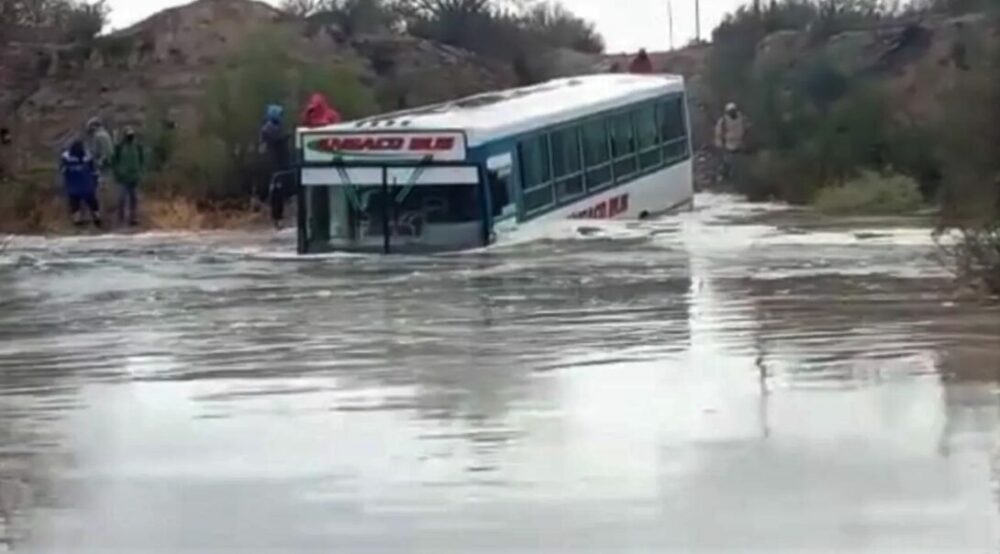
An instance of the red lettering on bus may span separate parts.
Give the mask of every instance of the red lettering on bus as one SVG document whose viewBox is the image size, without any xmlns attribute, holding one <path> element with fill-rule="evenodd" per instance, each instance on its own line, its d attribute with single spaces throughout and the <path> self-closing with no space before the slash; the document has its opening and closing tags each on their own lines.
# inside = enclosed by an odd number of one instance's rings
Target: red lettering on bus
<svg viewBox="0 0 1000 554">
<path fill-rule="evenodd" d="M 601 202 L 589 208 L 575 213 L 570 216 L 571 219 L 600 219 L 613 218 L 627 212 L 629 207 L 629 194 L 624 194 Z"/>
<path fill-rule="evenodd" d="M 613 218 L 628 211 L 628 195 L 620 195 L 622 196 L 615 197 L 610 200 L 610 206 L 608 212 L 608 217 Z"/>
<path fill-rule="evenodd" d="M 433 147 L 430 149 L 437 151 L 448 151 L 454 148 L 455 144 L 455 137 L 438 137 L 435 141 Z"/>
<path fill-rule="evenodd" d="M 342 152 L 383 152 L 409 150 L 414 151 L 423 151 L 446 152 L 453 150 L 456 145 L 456 137 L 414 136 L 374 136 L 352 136 L 332 137 L 316 140 L 308 144 L 312 148 L 319 151 L 335 153 Z"/>
</svg>

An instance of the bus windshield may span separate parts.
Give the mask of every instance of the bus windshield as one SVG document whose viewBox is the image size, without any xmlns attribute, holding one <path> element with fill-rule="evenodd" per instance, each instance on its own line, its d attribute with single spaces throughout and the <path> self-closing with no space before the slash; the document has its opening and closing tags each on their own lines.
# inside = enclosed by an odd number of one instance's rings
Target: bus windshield
<svg viewBox="0 0 1000 554">
<path fill-rule="evenodd" d="M 304 170 L 305 211 L 304 250 L 310 252 L 337 250 L 391 253 L 460 250 L 484 245 L 487 226 L 478 170 L 475 166 L 451 165 L 423 165 L 414 167 L 382 166 L 323 168 L 314 177 Z"/>
</svg>

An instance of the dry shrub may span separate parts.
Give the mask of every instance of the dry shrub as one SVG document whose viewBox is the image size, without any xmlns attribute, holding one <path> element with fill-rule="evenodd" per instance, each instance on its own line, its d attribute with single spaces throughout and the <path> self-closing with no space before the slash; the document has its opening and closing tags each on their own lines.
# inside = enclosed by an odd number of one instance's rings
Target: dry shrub
<svg viewBox="0 0 1000 554">
<path fill-rule="evenodd" d="M 65 219 L 66 208 L 60 192 L 56 186 L 42 184 L 50 181 L 44 178 L 33 178 L 29 175 L 3 184 L 5 193 L 0 196 L 0 231 L 17 233 L 40 232 L 52 230 L 56 226 L 55 217 L 56 212 Z"/>
<path fill-rule="evenodd" d="M 972 289 L 994 295 L 1000 295 L 1000 222 L 984 222 L 977 224 L 968 224 L 960 226 L 954 226 L 949 229 L 940 228 L 935 237 L 939 248 L 943 256 L 945 265 L 953 270 L 960 283 Z M 958 240 L 951 240 L 954 236 Z"/>
<path fill-rule="evenodd" d="M 148 226 L 158 229 L 171 230 L 198 230 L 205 227 L 205 216 L 198 208 L 195 202 L 190 199 L 175 196 L 170 198 L 150 199 L 145 203 L 143 215 Z"/>
<path fill-rule="evenodd" d="M 269 225 L 265 212 L 255 207 L 247 209 L 215 203 L 199 202 L 180 196 L 158 197 L 147 199 L 142 208 L 145 223 L 148 228 L 167 230 L 199 230 L 251 228 Z"/>
</svg>

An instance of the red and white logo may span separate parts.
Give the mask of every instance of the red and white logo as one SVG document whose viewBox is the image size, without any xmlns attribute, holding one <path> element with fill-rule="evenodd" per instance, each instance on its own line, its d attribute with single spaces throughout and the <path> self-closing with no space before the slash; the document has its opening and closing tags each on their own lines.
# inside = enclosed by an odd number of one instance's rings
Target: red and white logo
<svg viewBox="0 0 1000 554">
<path fill-rule="evenodd" d="M 439 160 L 464 160 L 465 154 L 464 137 L 459 133 L 416 133 L 412 134 L 392 133 L 390 134 L 327 134 L 305 135 L 304 140 L 306 160 L 329 160 L 334 158 L 376 160 L 380 158 L 397 159 L 417 159 L 429 157 Z"/>
</svg>

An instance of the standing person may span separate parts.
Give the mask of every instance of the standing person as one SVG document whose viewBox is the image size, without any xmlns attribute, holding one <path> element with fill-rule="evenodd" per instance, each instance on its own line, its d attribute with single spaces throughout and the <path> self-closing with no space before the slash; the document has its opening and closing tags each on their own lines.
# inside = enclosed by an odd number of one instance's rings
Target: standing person
<svg viewBox="0 0 1000 554">
<path fill-rule="evenodd" d="M 734 158 L 745 150 L 745 142 L 748 125 L 744 115 L 735 103 L 731 102 L 726 106 L 724 115 L 718 119 L 715 129 L 715 146 L 720 151 L 722 158 L 722 165 L 719 180 L 729 179 L 732 175 Z"/>
<path fill-rule="evenodd" d="M 268 191 L 271 209 L 271 215 L 274 226 L 279 229 L 282 227 L 286 192 L 284 172 L 288 171 L 290 160 L 288 137 L 283 125 L 283 107 L 279 105 L 271 105 L 267 109 L 264 123 L 260 129 L 259 138 L 262 150 L 267 154 L 268 162 L 268 174 L 269 182 Z"/>
<path fill-rule="evenodd" d="M 88 153 L 82 140 L 76 139 L 61 156 L 60 163 L 60 169 L 71 215 L 73 224 L 79 227 L 83 225 L 84 221 L 82 212 L 84 207 L 89 211 L 92 224 L 98 228 L 102 227 L 99 205 L 96 192 L 97 188 L 97 170 L 95 162 Z"/>
<path fill-rule="evenodd" d="M 123 133 L 123 138 L 115 147 L 112 166 L 115 178 L 120 190 L 120 194 L 118 206 L 118 218 L 120 223 L 135 227 L 138 223 L 137 208 L 137 189 L 145 169 L 145 156 L 144 147 L 136 137 L 135 129 L 126 126 Z"/>
<path fill-rule="evenodd" d="M 94 117 L 88 121 L 86 128 L 86 137 L 85 148 L 96 166 L 98 173 L 98 186 L 102 177 L 111 167 L 113 159 L 114 144 L 110 133 L 99 118 Z"/>
<path fill-rule="evenodd" d="M 650 74 L 654 73 L 654 70 L 652 62 L 646 50 L 644 49 L 640 49 L 636 57 L 631 62 L 629 66 L 629 72 L 636 74 Z"/>
</svg>

